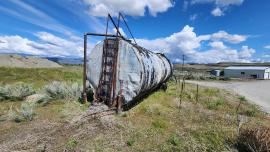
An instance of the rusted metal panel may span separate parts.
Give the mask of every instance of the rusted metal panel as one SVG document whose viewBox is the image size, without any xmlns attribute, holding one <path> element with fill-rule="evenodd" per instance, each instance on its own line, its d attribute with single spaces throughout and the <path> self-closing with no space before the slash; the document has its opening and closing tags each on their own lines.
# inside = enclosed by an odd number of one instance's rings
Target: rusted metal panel
<svg viewBox="0 0 270 152">
<path fill-rule="evenodd" d="M 115 42 L 116 40 L 118 45 L 117 55 L 116 64 L 113 71 L 116 72 L 112 75 L 114 76 L 111 83 L 111 88 L 112 94 L 110 94 L 110 100 L 112 101 L 118 97 L 122 95 L 124 99 L 123 104 L 129 104 L 138 98 L 156 89 L 166 82 L 172 74 L 172 65 L 168 59 L 162 54 L 154 53 L 128 41 L 123 39 L 115 38 Z M 100 80 L 104 75 L 102 58 L 104 57 L 103 50 L 105 41 L 101 41 L 103 42 L 98 43 L 91 52 L 87 64 L 87 79 L 97 96 L 101 96 L 98 92 L 102 84 L 101 84 Z"/>
</svg>

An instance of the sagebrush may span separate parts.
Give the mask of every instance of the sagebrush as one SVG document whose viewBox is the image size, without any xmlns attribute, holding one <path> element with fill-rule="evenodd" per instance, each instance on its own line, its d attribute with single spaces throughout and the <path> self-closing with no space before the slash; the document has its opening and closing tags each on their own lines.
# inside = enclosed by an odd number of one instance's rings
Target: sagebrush
<svg viewBox="0 0 270 152">
<path fill-rule="evenodd" d="M 0 86 L 0 101 L 3 100 L 22 100 L 26 97 L 35 93 L 35 92 L 31 84 L 21 83 L 17 83 L 15 84 L 3 86 Z"/>
<path fill-rule="evenodd" d="M 49 96 L 54 99 L 66 99 L 75 100 L 79 98 L 81 94 L 82 90 L 82 88 L 78 83 L 74 83 L 62 82 L 55 81 L 50 84 L 45 86 L 44 89 L 45 93 Z"/>
</svg>

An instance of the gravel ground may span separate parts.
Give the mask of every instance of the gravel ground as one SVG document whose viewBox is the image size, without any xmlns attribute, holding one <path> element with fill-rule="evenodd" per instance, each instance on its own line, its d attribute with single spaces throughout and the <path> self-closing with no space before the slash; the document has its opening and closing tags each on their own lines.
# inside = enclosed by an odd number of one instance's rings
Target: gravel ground
<svg viewBox="0 0 270 152">
<path fill-rule="evenodd" d="M 188 81 L 186 82 L 202 85 L 200 86 L 214 87 L 224 89 L 238 93 L 238 94 L 246 97 L 249 101 L 258 105 L 262 108 L 262 110 L 268 113 L 270 113 L 270 80 L 251 80 L 253 81 L 249 81 L 235 82 L 234 81 L 228 82 L 218 82 L 198 81 Z"/>
<path fill-rule="evenodd" d="M 47 59 L 35 57 L 25 57 L 18 55 L 14 55 L 0 54 L 0 67 L 11 67 L 28 68 L 56 68 L 63 67 L 55 62 L 51 61 Z"/>
</svg>

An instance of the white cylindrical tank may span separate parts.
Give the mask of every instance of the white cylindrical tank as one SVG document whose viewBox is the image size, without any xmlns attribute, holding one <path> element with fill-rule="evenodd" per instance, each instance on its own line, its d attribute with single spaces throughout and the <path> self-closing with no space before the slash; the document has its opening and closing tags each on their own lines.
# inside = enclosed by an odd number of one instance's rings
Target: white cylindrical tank
<svg viewBox="0 0 270 152">
<path fill-rule="evenodd" d="M 130 42 L 122 39 L 114 39 L 114 41 L 117 41 L 117 52 L 114 78 L 109 80 L 116 82 L 110 85 L 115 85 L 112 90 L 116 96 L 110 96 L 113 98 L 120 94 L 124 96 L 124 105 L 127 105 L 158 88 L 169 79 L 172 74 L 172 65 L 168 59 L 162 54 L 152 52 Z M 101 67 L 103 67 L 104 55 L 104 46 L 105 40 L 96 45 L 90 53 L 90 56 L 87 61 L 87 80 L 89 81 L 90 85 L 94 92 L 98 92 L 98 88 L 102 86 L 101 82 L 102 76 L 105 73 L 101 71 L 105 69 Z"/>
</svg>

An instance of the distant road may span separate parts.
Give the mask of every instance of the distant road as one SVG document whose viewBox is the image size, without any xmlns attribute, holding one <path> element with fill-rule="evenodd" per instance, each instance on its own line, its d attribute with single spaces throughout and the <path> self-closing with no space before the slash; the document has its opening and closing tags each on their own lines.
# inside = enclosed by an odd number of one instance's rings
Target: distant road
<svg viewBox="0 0 270 152">
<path fill-rule="evenodd" d="M 226 82 L 219 82 L 199 81 L 192 81 L 186 80 L 186 82 L 197 84 L 202 85 L 200 86 L 214 87 L 224 89 L 238 93 L 240 95 L 244 96 L 249 100 L 254 103 L 258 105 L 262 108 L 262 110 L 268 113 L 270 113 L 270 80 L 256 80 L 241 82 L 232 82 L 234 81 Z"/>
</svg>

